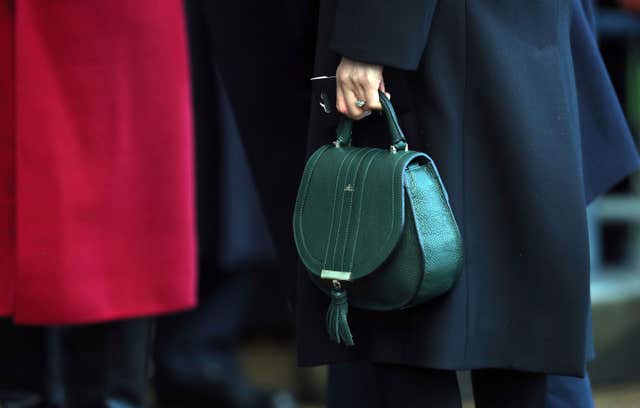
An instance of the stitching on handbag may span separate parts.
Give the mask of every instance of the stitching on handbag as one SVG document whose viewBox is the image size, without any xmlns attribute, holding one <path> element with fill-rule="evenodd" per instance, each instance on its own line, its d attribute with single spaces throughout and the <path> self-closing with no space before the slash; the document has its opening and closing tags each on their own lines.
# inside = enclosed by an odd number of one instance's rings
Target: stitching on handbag
<svg viewBox="0 0 640 408">
<path fill-rule="evenodd" d="M 302 220 L 310 190 L 308 181 L 311 180 L 321 156 L 333 147 L 327 144 L 321 151 L 320 149 L 315 153 L 319 153 L 315 158 L 312 156 L 314 162 L 312 166 L 308 166 L 303 175 L 303 180 L 305 180 L 303 194 L 299 204 L 297 228 L 299 235 L 300 243 L 307 257 L 325 267 L 328 254 L 329 244 L 327 247 L 324 260 L 313 255 L 306 242 Z M 388 247 L 389 240 L 394 231 L 395 223 L 397 215 L 396 212 L 396 197 L 397 192 L 395 188 L 392 188 L 392 218 L 390 231 L 382 247 L 384 248 Z M 392 184 L 397 178 L 397 168 L 399 164 L 406 162 L 407 156 L 413 156 L 416 152 L 398 152 L 398 160 L 393 167 L 392 180 Z M 346 161 L 353 153 L 349 151 L 341 163 L 337 176 L 338 178 Z M 354 245 L 353 252 L 351 261 L 352 265 L 351 270 L 363 264 L 354 265 L 356 248 Z M 331 236 L 333 233 L 335 205 L 332 208 L 332 219 L 330 231 Z M 335 202 L 337 195 L 337 188 L 340 186 L 337 184 L 333 199 Z M 386 153 L 386 150 L 376 149 L 380 153 Z M 399 177 L 402 178 L 402 173 Z"/>
<path fill-rule="evenodd" d="M 392 206 L 391 210 L 392 216 L 390 227 L 390 231 L 382 247 L 385 251 L 389 245 L 388 244 L 391 237 L 394 232 L 395 222 L 398 215 L 396 213 L 396 199 L 397 189 L 393 187 L 391 192 L 392 196 L 391 204 Z M 392 186 L 396 185 L 397 173 L 397 168 L 400 164 L 404 164 L 407 160 L 406 161 L 407 156 L 412 156 L 416 152 L 403 152 L 398 154 L 398 159 L 394 165 L 391 178 Z M 358 264 L 353 267 L 354 270 L 363 264 Z M 402 182 L 403 171 L 399 176 Z M 400 191 L 405 191 L 401 186 Z M 365 263 L 364 266 L 370 266 Z M 400 207 L 398 210 L 402 210 Z"/>
<path fill-rule="evenodd" d="M 346 205 L 347 219 L 345 230 L 346 228 L 345 234 L 348 234 L 351 213 L 351 209 L 353 202 L 353 194 L 347 194 L 347 190 L 343 190 L 342 195 L 341 215 L 336 237 L 334 244 L 334 251 L 331 265 L 338 270 L 343 270 L 337 264 L 336 259 L 337 251 L 341 238 L 343 238 L 343 243 L 346 239 L 346 237 L 340 235 L 340 230 L 342 226 L 342 217 L 344 214 Z M 352 166 L 356 160 L 356 156 L 355 154 L 347 169 L 343 182 L 339 184 L 340 187 L 346 185 L 349 181 Z M 366 150 L 360 150 L 356 155 L 360 155 L 356 168 L 356 172 L 362 160 L 366 155 L 368 151 Z"/>
<path fill-rule="evenodd" d="M 338 185 L 336 181 L 336 185 L 332 201 L 333 201 L 330 227 L 329 236 L 327 241 L 325 255 L 324 260 L 320 260 L 323 264 L 323 269 L 327 267 L 326 263 L 328 255 L 330 244 L 330 239 L 333 233 L 333 228 L 335 216 L 335 202 L 337 197 L 338 191 Z M 339 178 L 345 163 L 348 157 L 354 153 L 351 151 L 346 154 L 341 163 L 336 178 L 337 179 Z"/>
<path fill-rule="evenodd" d="M 372 156 L 369 160 L 362 178 L 362 188 L 359 194 L 359 205 L 357 219 L 356 228 L 351 255 L 349 263 L 349 270 L 352 271 L 354 266 L 356 249 L 359 236 L 359 232 L 362 219 L 362 209 L 365 196 L 364 194 L 365 192 L 366 180 L 370 169 L 376 157 L 377 156 L 384 152 L 378 149 Z"/>
<path fill-rule="evenodd" d="M 347 217 L 345 225 L 345 230 L 342 236 L 342 254 L 340 262 L 340 270 L 344 271 L 343 266 L 344 255 L 345 251 L 345 247 L 347 244 L 350 227 L 353 205 L 354 193 L 348 193 L 347 191 L 343 191 L 343 196 L 346 202 L 346 209 Z M 336 238 L 336 244 L 334 254 L 333 265 L 337 266 L 336 257 L 337 253 L 337 249 L 340 237 Z M 359 167 L 360 161 L 359 163 L 357 167 Z"/>
<path fill-rule="evenodd" d="M 358 150 L 353 150 L 346 155 L 341 164 L 341 169 L 346 168 L 343 175 L 342 171 L 336 176 L 335 183 L 335 193 L 334 200 L 332 204 L 332 213 L 340 212 L 336 220 L 335 214 L 332 219 L 331 232 L 327 239 L 327 249 L 325 257 L 323 269 L 336 269 L 333 264 L 335 257 L 335 249 L 340 232 L 342 221 L 344 201 L 344 192 L 339 195 L 340 187 L 347 174 L 354 159 L 362 151 Z M 330 262 L 329 260 L 329 251 L 333 245 L 333 254 Z M 338 206 L 338 200 L 340 203 Z M 334 234 L 336 238 L 334 239 Z"/>
<path fill-rule="evenodd" d="M 319 263 L 323 262 L 322 260 L 314 256 L 309 249 L 307 245 L 302 224 L 302 218 L 309 191 L 309 185 L 308 181 L 312 179 L 313 174 L 321 157 L 331 146 L 327 145 L 317 151 L 317 155 L 315 154 L 311 156 L 312 165 L 305 169 L 302 180 L 304 188 L 299 205 L 298 214 L 298 227 L 301 244 L 304 249 L 307 256 Z"/>
<path fill-rule="evenodd" d="M 342 226 L 342 220 L 344 213 L 344 209 L 346 193 L 345 191 L 342 191 L 340 207 L 340 215 L 338 221 L 338 227 L 336 231 L 336 237 L 333 243 L 334 248 L 333 250 L 332 261 L 330 265 L 331 269 L 337 269 L 335 261 L 336 257 L 337 249 L 340 238 L 340 230 Z M 337 179 L 336 184 L 336 191 L 339 186 L 344 185 L 349 175 L 351 167 L 357 156 L 361 154 L 366 153 L 366 150 L 360 150 L 360 149 L 350 156 L 349 166 L 347 166 L 347 170 L 344 176 L 344 181 L 341 183 L 338 177 Z M 329 242 L 331 243 L 333 237 L 329 236 Z M 325 259 L 325 269 L 327 262 Z"/>
<path fill-rule="evenodd" d="M 349 243 L 349 236 L 351 229 L 351 221 L 353 214 L 353 209 L 354 199 L 356 192 L 352 192 L 350 195 L 350 205 L 349 212 L 346 229 L 344 236 L 344 243 L 342 249 L 342 254 L 340 262 L 341 271 L 342 270 L 350 272 L 350 270 L 345 267 L 345 255 L 347 251 L 347 247 Z M 366 157 L 375 151 L 370 149 L 361 157 L 356 168 L 351 183 L 355 188 L 359 197 L 361 198 L 360 187 L 358 184 L 358 176 L 362 167 L 362 165 Z M 370 156 L 369 161 L 369 165 L 370 165 L 372 158 Z M 364 184 L 362 184 L 362 189 L 364 189 Z M 375 157 L 375 152 L 372 156 Z M 362 198 L 360 202 L 362 202 Z"/>
</svg>

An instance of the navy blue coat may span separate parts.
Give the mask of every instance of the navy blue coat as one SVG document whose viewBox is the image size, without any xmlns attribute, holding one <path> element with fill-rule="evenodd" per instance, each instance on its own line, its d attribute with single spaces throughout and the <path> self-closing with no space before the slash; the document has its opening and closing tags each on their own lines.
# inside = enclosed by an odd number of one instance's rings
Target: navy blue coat
<svg viewBox="0 0 640 408">
<path fill-rule="evenodd" d="M 380 393 L 376 390 L 377 384 L 375 373 L 371 365 L 363 362 L 345 364 L 332 366 L 329 373 L 327 406 L 332 408 L 349 407 L 357 407 L 378 408 L 384 405 L 380 397 Z M 581 378 L 553 375 L 548 377 L 546 391 L 546 408 L 594 408 L 591 387 L 588 376 Z M 406 392 L 412 393 L 411 384 L 406 386 Z M 500 388 L 500 384 L 495 384 L 496 388 Z"/>
<path fill-rule="evenodd" d="M 585 203 L 638 167 L 638 156 L 601 59 L 581 0 L 477 0 L 455 1 L 415 0 L 321 0 L 314 76 L 334 74 L 340 55 L 385 66 L 385 78 L 413 149 L 425 151 L 433 157 L 443 177 L 465 242 L 465 269 L 456 287 L 444 296 L 413 309 L 395 313 L 375 313 L 352 309 L 349 317 L 357 346 L 349 348 L 331 343 L 323 328 L 328 299 L 301 272 L 299 282 L 298 333 L 300 363 L 307 365 L 363 360 L 446 369 L 467 369 L 496 367 L 573 376 L 583 376 L 589 345 L 589 258 Z M 313 103 L 309 139 L 310 151 L 333 140 L 335 119 Z M 358 144 L 387 144 L 383 126 L 373 116 L 354 128 L 354 139 Z"/>
<path fill-rule="evenodd" d="M 586 198 L 588 203 L 599 194 L 610 188 L 620 174 L 627 174 L 635 170 L 637 162 L 623 152 L 635 152 L 635 147 L 631 138 L 627 136 L 629 132 L 622 110 L 611 108 L 619 106 L 618 100 L 611 84 L 597 46 L 593 5 L 591 0 L 582 0 L 582 8 L 576 7 L 572 20 L 571 35 L 573 57 L 582 135 L 583 166 Z M 579 0 L 572 0 L 578 4 Z"/>
</svg>

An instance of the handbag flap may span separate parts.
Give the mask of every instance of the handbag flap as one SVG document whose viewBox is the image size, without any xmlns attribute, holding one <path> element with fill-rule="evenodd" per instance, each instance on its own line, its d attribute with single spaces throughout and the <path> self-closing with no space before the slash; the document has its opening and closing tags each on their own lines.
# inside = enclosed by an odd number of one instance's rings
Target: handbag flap
<svg viewBox="0 0 640 408">
<path fill-rule="evenodd" d="M 294 215 L 294 236 L 299 255 L 306 268 L 313 274 L 326 279 L 355 280 L 364 277 L 376 269 L 387 259 L 398 243 L 405 224 L 404 181 L 406 167 L 413 162 L 425 163 L 429 159 L 422 153 L 407 150 L 393 153 L 387 150 L 372 148 L 342 147 L 338 148 L 328 145 L 320 148 L 313 154 L 307 163 L 298 193 Z"/>
</svg>

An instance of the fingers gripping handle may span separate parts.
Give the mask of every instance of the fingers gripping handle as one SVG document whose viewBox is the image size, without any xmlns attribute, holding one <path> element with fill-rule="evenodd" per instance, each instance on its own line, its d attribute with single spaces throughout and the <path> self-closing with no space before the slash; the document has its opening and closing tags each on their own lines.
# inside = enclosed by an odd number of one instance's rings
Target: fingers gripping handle
<svg viewBox="0 0 640 408">
<path fill-rule="evenodd" d="M 388 123 L 391 139 L 391 151 L 395 151 L 406 150 L 408 147 L 406 140 L 398 121 L 397 116 L 390 101 L 384 93 L 379 90 L 379 95 L 381 104 Z M 346 117 L 342 117 L 337 128 L 337 140 L 333 143 L 338 147 L 351 144 L 353 121 Z"/>
</svg>

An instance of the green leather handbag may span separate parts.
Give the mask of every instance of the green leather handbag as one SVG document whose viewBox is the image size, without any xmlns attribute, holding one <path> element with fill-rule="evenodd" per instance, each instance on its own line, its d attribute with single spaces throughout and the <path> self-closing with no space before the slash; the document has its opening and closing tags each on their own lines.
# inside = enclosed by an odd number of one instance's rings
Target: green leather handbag
<svg viewBox="0 0 640 408">
<path fill-rule="evenodd" d="M 338 343 L 355 345 L 347 319 L 349 305 L 370 311 L 391 311 L 413 307 L 448 291 L 456 282 L 462 267 L 462 240 L 442 181 L 432 159 L 424 153 L 409 150 L 390 101 L 381 92 L 380 97 L 391 135 L 390 150 L 351 146 L 352 121 L 343 117 L 338 125 L 336 141 L 315 151 L 306 164 L 297 198 L 293 221 L 295 241 L 299 255 L 313 282 L 331 298 L 326 320 L 329 337 Z"/>
</svg>

